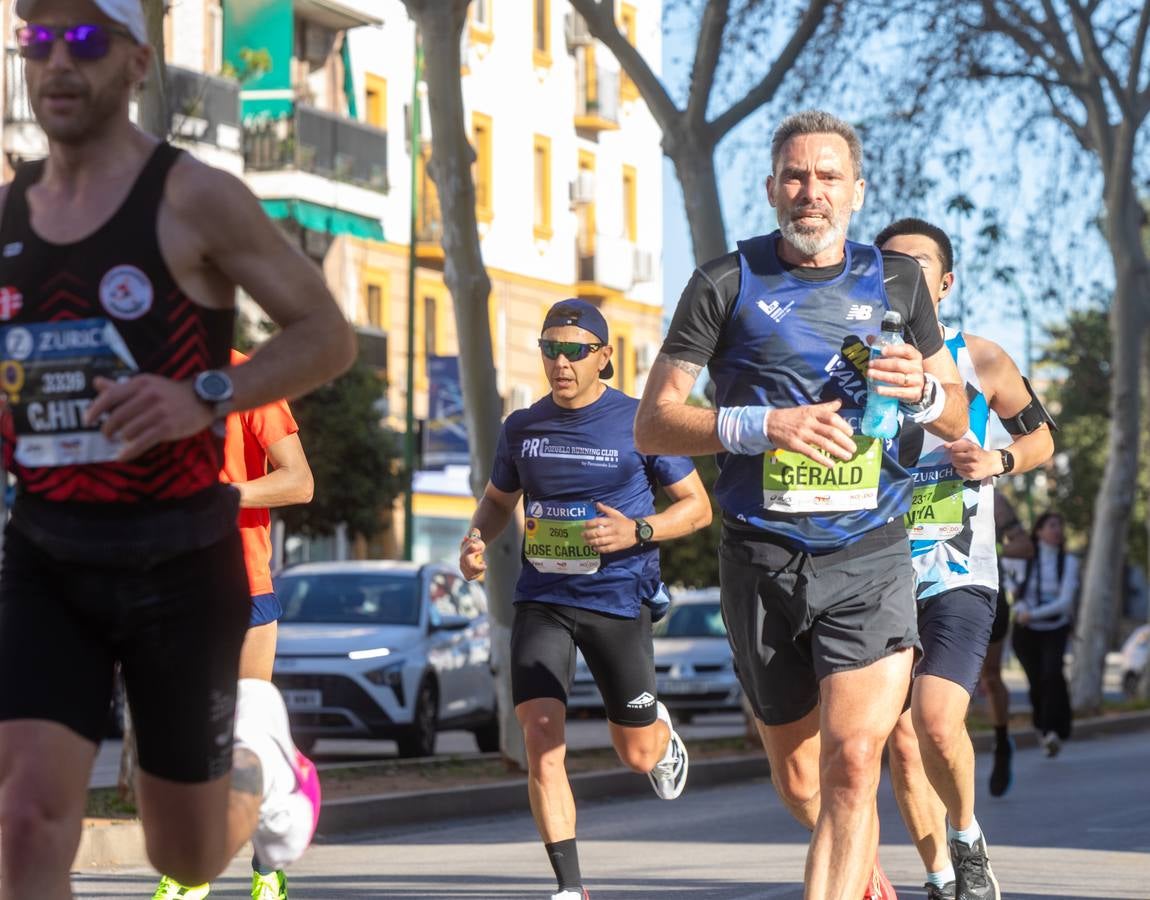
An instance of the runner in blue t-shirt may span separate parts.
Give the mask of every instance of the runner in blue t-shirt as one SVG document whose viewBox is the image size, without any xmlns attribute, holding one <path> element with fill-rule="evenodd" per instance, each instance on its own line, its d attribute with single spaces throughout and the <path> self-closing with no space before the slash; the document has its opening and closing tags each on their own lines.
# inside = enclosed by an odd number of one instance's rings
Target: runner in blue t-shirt
<svg viewBox="0 0 1150 900">
<path fill-rule="evenodd" d="M 678 797 L 687 781 L 688 757 L 663 704 L 655 698 L 651 613 L 667 602 L 659 571 L 658 542 L 685 535 L 711 523 L 711 504 L 689 457 L 641 455 L 635 448 L 632 430 L 638 401 L 601 383 L 613 374 L 608 326 L 600 312 L 587 301 L 565 300 L 553 306 L 546 316 L 539 342 L 551 393 L 527 409 L 511 413 L 502 429 L 492 473 L 461 549 L 460 568 L 470 580 L 485 571 L 484 548 L 509 523 L 522 495 L 525 513 L 523 567 L 517 586 L 511 644 L 512 687 L 516 711 L 526 737 L 531 808 L 559 883 L 552 900 L 584 900 L 576 847 L 574 801 L 564 767 L 566 704 L 578 646 L 603 696 L 614 746 L 621 760 L 635 771 L 648 773 L 656 793 L 665 800 Z M 661 485 L 673 502 L 663 513 L 655 513 L 654 488 Z"/>
<path fill-rule="evenodd" d="M 919 266 L 911 258 L 845 240 L 851 216 L 864 202 L 860 140 L 851 125 L 821 111 L 808 111 L 787 118 L 774 133 L 767 195 L 778 216 L 779 231 L 739 243 L 738 251 L 700 266 L 686 287 L 647 383 L 636 419 L 636 442 L 644 452 L 720 454 L 715 494 L 725 516 L 720 549 L 721 603 L 741 682 L 755 712 L 776 787 L 794 817 L 813 832 L 806 868 L 806 897 L 894 897 L 877 863 L 878 825 L 875 802 L 882 748 L 905 702 L 916 635 L 913 570 L 902 518 L 910 503 L 912 480 L 899 458 L 899 437 L 877 444 L 858 429 L 871 376 L 880 394 L 899 399 L 902 413 L 947 439 L 959 439 L 967 429 L 966 398 L 953 360 L 945 349 Z M 888 308 L 902 313 L 906 342 L 870 361 L 869 346 Z M 703 365 L 717 389 L 714 410 L 686 403 Z"/>
</svg>

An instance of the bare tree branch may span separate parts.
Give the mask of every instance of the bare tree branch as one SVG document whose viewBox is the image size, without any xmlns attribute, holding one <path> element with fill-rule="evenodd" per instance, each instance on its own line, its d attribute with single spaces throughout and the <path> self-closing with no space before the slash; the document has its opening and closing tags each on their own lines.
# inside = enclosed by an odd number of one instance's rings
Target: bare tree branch
<svg viewBox="0 0 1150 900">
<path fill-rule="evenodd" d="M 724 35 L 729 19 L 729 0 L 708 0 L 702 16 L 699 28 L 699 39 L 691 72 L 690 87 L 686 110 L 686 118 L 691 128 L 700 125 L 706 121 L 706 114 L 722 49 Z"/>
<path fill-rule="evenodd" d="M 1104 79 L 1124 115 L 1132 114 L 1129 102 L 1129 97 L 1113 69 L 1106 60 L 1097 42 L 1097 37 L 1089 14 L 1079 4 L 1071 2 L 1070 6 L 1072 18 L 1079 41 L 1083 49 L 1086 65 Z"/>
<path fill-rule="evenodd" d="M 764 78 L 741 99 L 716 118 L 712 124 L 712 132 L 716 143 L 745 118 L 773 97 L 788 72 L 823 20 L 831 0 L 812 0 L 803 14 L 794 32 Z"/>
<path fill-rule="evenodd" d="M 1143 3 L 1135 35 L 1131 45 L 1131 59 L 1128 71 L 1128 88 L 1130 92 L 1131 104 L 1135 111 L 1135 121 L 1141 121 L 1147 114 L 1147 104 L 1150 104 L 1150 83 L 1144 91 L 1139 86 L 1142 64 L 1146 47 L 1148 32 L 1150 32 L 1150 3 Z"/>
<path fill-rule="evenodd" d="M 660 80 L 651 69 L 640 53 L 617 28 L 614 19 L 614 5 L 612 0 L 570 0 L 572 7 L 585 20 L 592 35 L 611 51 L 636 87 L 651 113 L 662 130 L 667 133 L 676 126 L 682 115 Z"/>
</svg>

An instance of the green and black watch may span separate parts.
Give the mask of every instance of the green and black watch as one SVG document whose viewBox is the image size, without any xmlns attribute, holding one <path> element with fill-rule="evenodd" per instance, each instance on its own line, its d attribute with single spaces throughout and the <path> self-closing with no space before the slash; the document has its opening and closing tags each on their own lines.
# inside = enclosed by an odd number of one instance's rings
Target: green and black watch
<svg viewBox="0 0 1150 900">
<path fill-rule="evenodd" d="M 653 528 L 647 520 L 642 518 L 635 518 L 635 534 L 637 543 L 642 544 L 649 543 L 653 538 L 654 533 Z"/>
</svg>

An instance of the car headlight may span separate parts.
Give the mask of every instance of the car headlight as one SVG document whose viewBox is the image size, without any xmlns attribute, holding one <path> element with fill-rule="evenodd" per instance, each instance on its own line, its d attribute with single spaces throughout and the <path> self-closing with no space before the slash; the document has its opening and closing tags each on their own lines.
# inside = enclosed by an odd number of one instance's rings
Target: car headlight
<svg viewBox="0 0 1150 900">
<path fill-rule="evenodd" d="M 382 687 L 390 687 L 393 691 L 397 701 L 402 706 L 404 702 L 403 679 L 402 669 L 404 665 L 403 661 L 395 661 L 386 666 L 366 672 L 363 676 L 373 684 Z"/>
</svg>

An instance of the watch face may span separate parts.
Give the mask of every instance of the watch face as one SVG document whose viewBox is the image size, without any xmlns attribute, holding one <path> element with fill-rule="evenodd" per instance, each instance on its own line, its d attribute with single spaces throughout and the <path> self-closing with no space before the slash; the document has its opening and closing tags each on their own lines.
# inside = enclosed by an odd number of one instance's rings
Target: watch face
<svg viewBox="0 0 1150 900">
<path fill-rule="evenodd" d="M 231 380 L 227 376 L 220 372 L 210 370 L 200 374 L 196 381 L 195 387 L 200 396 L 206 400 L 215 402 L 231 398 L 232 388 Z"/>
<path fill-rule="evenodd" d="M 642 521 L 637 524 L 637 533 L 640 541 L 649 541 L 653 535 L 653 527 L 645 521 Z"/>
</svg>

